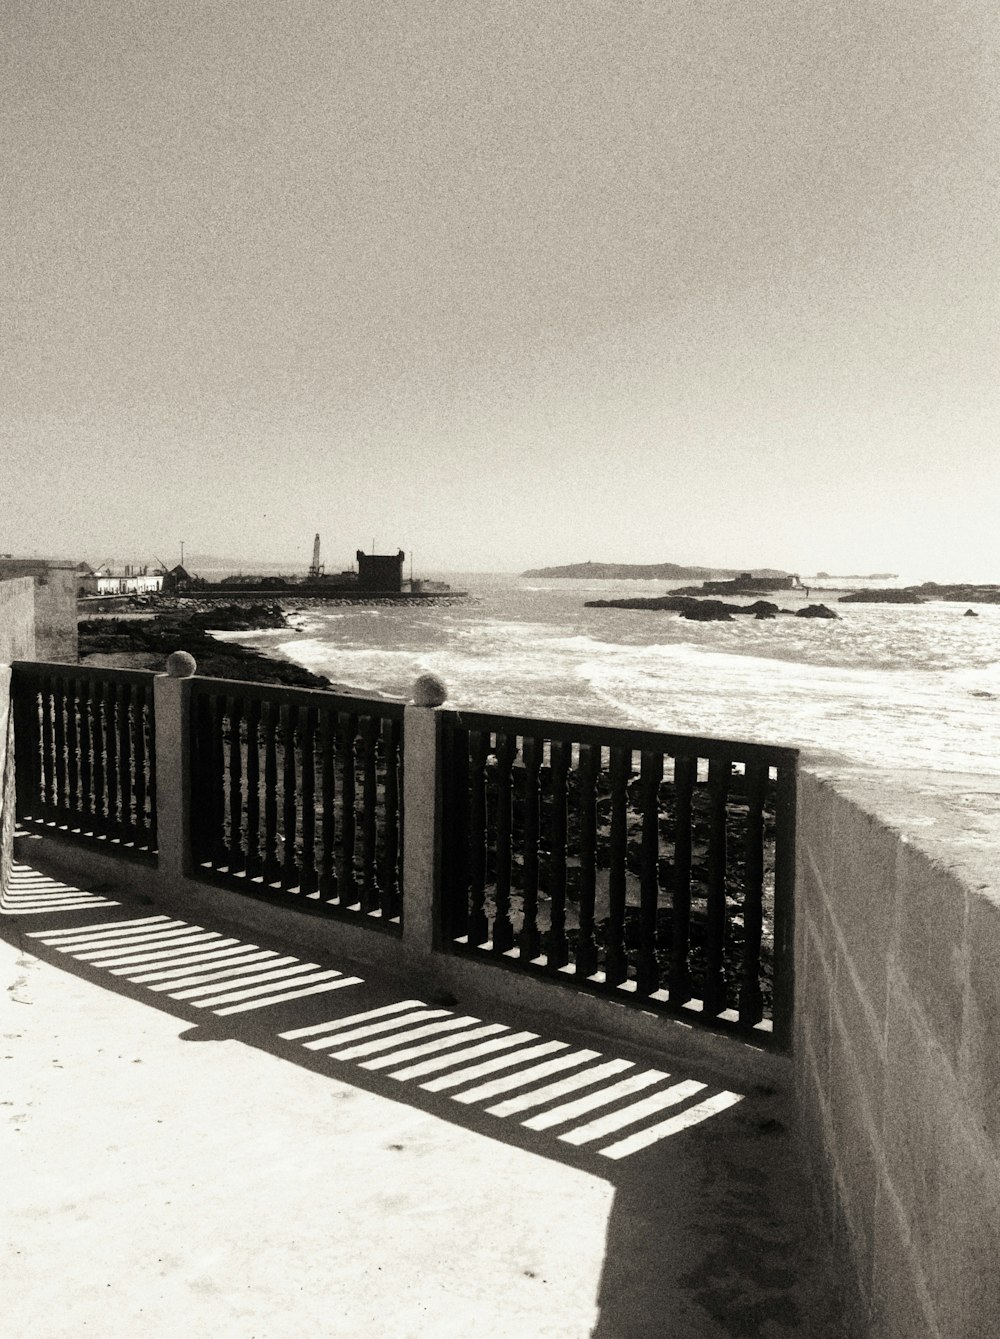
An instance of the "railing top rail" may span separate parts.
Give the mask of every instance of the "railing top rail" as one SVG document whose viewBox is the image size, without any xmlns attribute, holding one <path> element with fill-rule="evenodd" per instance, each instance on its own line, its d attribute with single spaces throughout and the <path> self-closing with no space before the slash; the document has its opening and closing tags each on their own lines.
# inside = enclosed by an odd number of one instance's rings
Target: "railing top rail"
<svg viewBox="0 0 1000 1339">
<path fill-rule="evenodd" d="M 372 696 L 341 694 L 332 690 L 296 688 L 279 684 L 261 684 L 238 680 L 219 679 L 196 675 L 190 678 L 192 696 L 224 695 L 249 700 L 278 702 L 402 721 L 405 704 L 402 699 L 389 699 Z"/>
<path fill-rule="evenodd" d="M 47 662 L 18 660 L 11 664 L 15 679 L 38 680 L 45 677 L 65 679 L 82 679 L 105 682 L 148 684 L 156 675 L 155 671 L 130 669 L 114 667 L 86 665 L 73 662 Z"/>
<path fill-rule="evenodd" d="M 442 712 L 452 726 L 473 731 L 491 731 L 572 743 L 591 744 L 597 746 L 622 746 L 636 750 L 646 750 L 675 756 L 762 763 L 771 766 L 795 766 L 800 750 L 790 746 L 764 744 L 709 736 L 694 736 L 632 728 L 603 726 L 581 721 L 555 721 L 542 718 L 513 716 L 464 710 L 448 709 Z"/>
</svg>

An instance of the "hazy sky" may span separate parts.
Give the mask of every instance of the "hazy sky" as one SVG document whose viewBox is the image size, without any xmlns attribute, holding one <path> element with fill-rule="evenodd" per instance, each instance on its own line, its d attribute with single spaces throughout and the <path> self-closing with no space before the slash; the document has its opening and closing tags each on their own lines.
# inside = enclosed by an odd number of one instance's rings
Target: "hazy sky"
<svg viewBox="0 0 1000 1339">
<path fill-rule="evenodd" d="M 194 551 L 307 560 L 316 529 L 331 567 L 369 547 L 414 550 L 417 569 L 503 569 L 580 560 L 691 562 L 1000 579 L 1000 191 L 1000 9 L 994 0 L 620 0 L 225 0 L 0 0 L 6 241 L 2 253 L 3 428 L 1 550 L 140 559 Z"/>
</svg>

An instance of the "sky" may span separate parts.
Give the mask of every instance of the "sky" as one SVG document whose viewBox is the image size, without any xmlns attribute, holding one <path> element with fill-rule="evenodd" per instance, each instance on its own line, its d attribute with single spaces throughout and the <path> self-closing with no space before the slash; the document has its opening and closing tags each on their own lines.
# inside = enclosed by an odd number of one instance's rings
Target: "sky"
<svg viewBox="0 0 1000 1339">
<path fill-rule="evenodd" d="M 44 0 L 0 0 L 4 245 L 0 258 L 1 550 L 138 561 L 192 552 L 307 562 L 318 530 L 328 568 L 345 566 L 357 548 L 412 552 L 419 570 L 490 571 L 581 561 L 670 562 L 1000 581 L 1000 198 L 1000 10 L 992 0 L 306 0 Z"/>
</svg>

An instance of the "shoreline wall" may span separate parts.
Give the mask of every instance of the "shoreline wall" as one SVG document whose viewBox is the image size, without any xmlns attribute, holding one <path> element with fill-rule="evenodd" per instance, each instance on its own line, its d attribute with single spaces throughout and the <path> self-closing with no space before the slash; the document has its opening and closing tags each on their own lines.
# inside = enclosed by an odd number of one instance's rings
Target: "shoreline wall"
<svg viewBox="0 0 1000 1339">
<path fill-rule="evenodd" d="M 931 778 L 923 792 L 893 790 L 893 777 L 806 763 L 800 773 L 798 820 L 795 1065 L 798 1100 L 852 1334 L 898 1339 L 981 1339 L 1000 1331 L 1000 899 L 994 856 L 1000 831 L 1000 783 L 990 777 Z"/>
</svg>

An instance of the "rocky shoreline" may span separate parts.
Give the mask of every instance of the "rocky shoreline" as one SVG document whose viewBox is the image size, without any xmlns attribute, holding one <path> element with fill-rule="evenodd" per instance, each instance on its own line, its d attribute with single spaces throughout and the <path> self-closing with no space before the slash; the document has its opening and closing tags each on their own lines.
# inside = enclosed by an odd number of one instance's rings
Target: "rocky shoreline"
<svg viewBox="0 0 1000 1339">
<path fill-rule="evenodd" d="M 682 595 L 673 594 L 656 597 L 635 597 L 619 599 L 586 601 L 583 607 L 678 612 L 681 617 L 695 621 L 733 621 L 733 615 L 752 617 L 758 620 L 771 619 L 780 615 L 807 618 L 836 619 L 838 615 L 823 604 L 812 604 L 796 610 L 783 609 L 769 601 L 759 600 L 747 605 L 738 605 L 715 599 L 702 599 Z"/>
<path fill-rule="evenodd" d="M 892 590 L 866 588 L 839 597 L 839 603 L 878 603 L 921 604 L 931 601 L 940 601 L 966 603 L 1000 604 L 1000 585 L 962 583 L 941 585 L 933 582 Z"/>
<path fill-rule="evenodd" d="M 341 691 L 351 690 L 284 659 L 273 657 L 239 643 L 218 641 L 209 630 L 239 632 L 293 627 L 280 603 L 237 603 L 222 605 L 216 602 L 178 601 L 170 602 L 158 601 L 149 616 L 144 616 L 150 605 L 137 603 L 129 616 L 82 619 L 78 626 L 81 664 L 162 670 L 166 657 L 179 649 L 194 655 L 201 676 Z"/>
</svg>

